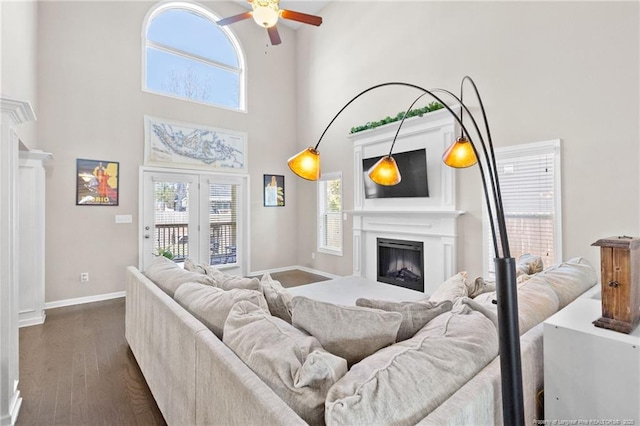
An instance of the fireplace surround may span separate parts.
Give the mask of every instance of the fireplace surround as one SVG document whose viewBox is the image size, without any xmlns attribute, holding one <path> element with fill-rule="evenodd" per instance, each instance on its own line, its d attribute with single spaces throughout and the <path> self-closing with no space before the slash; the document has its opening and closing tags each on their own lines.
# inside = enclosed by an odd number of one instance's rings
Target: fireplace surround
<svg viewBox="0 0 640 426">
<path fill-rule="evenodd" d="M 445 109 L 405 120 L 398 139 L 399 152 L 420 149 L 426 149 L 428 197 L 366 199 L 363 179 L 354 179 L 354 210 L 347 212 L 353 216 L 353 274 L 377 281 L 385 282 L 378 279 L 378 239 L 407 240 L 422 244 L 423 283 L 421 291 L 428 295 L 432 293 L 438 285 L 457 272 L 456 254 L 457 250 L 457 219 L 463 212 L 456 209 L 456 189 L 455 170 L 443 165 L 441 158 L 442 153 L 454 141 L 457 127 L 455 120 Z M 362 159 L 386 154 L 397 129 L 396 123 L 350 135 L 354 148 L 354 176 L 364 176 Z"/>
</svg>

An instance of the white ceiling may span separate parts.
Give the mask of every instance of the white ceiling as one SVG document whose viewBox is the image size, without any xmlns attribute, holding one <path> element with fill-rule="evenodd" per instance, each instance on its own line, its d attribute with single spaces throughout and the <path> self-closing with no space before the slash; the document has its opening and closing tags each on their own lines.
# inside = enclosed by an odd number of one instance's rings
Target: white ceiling
<svg viewBox="0 0 640 426">
<path fill-rule="evenodd" d="M 281 8 L 313 15 L 319 15 L 321 10 L 330 2 L 328 1 L 306 0 L 294 0 L 290 1 L 286 0 L 281 0 L 279 6 Z M 291 28 L 296 29 L 304 24 L 289 20 L 281 19 L 278 24 L 283 24 Z M 235 1 L 250 10 L 251 6 L 247 0 L 236 0 Z"/>
</svg>

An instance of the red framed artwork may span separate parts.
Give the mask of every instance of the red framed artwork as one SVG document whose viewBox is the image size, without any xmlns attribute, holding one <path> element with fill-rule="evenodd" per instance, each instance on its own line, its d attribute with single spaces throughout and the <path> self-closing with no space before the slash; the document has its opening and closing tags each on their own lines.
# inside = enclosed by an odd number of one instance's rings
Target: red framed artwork
<svg viewBox="0 0 640 426">
<path fill-rule="evenodd" d="M 119 200 L 119 162 L 82 159 L 77 159 L 76 188 L 76 205 L 109 206 L 118 206 Z"/>
</svg>

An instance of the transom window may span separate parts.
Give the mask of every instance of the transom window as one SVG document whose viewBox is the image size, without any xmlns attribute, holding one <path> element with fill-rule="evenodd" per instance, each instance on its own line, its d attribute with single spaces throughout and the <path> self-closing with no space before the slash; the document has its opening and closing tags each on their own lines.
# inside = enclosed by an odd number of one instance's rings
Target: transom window
<svg viewBox="0 0 640 426">
<path fill-rule="evenodd" d="M 210 11 L 198 5 L 179 2 L 163 3 L 151 11 L 145 21 L 143 34 L 144 66 L 143 86 L 144 90 L 158 94 L 238 110 L 245 110 L 244 93 L 244 62 L 243 55 L 237 40 L 228 28 L 219 26 L 215 23 L 219 18 Z"/>
</svg>

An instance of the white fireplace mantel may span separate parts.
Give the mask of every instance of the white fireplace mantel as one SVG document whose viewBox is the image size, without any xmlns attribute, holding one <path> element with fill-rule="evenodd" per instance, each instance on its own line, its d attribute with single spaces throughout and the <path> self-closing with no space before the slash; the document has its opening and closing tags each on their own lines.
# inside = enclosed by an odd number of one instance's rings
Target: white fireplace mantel
<svg viewBox="0 0 640 426">
<path fill-rule="evenodd" d="M 350 210 L 348 211 L 344 211 L 344 213 L 355 216 L 374 216 L 387 215 L 410 216 L 420 216 L 437 218 L 442 217 L 457 217 L 465 213 L 465 211 L 457 210 Z"/>
<path fill-rule="evenodd" d="M 424 246 L 424 277 L 426 294 L 431 294 L 439 284 L 457 272 L 456 268 L 457 218 L 466 212 L 456 209 L 456 171 L 444 165 L 441 160 L 442 154 L 454 141 L 458 126 L 453 116 L 446 109 L 407 119 L 404 123 L 394 148 L 395 153 L 425 148 L 427 156 L 427 181 L 430 197 L 405 198 L 366 199 L 364 189 L 364 179 L 357 179 L 354 188 L 354 209 L 344 212 L 353 216 L 353 273 L 375 281 L 377 277 L 377 238 L 387 238 L 422 242 Z M 397 122 L 349 136 L 354 146 L 354 176 L 363 176 L 363 160 L 388 154 L 390 146 L 400 123 Z"/>
</svg>

